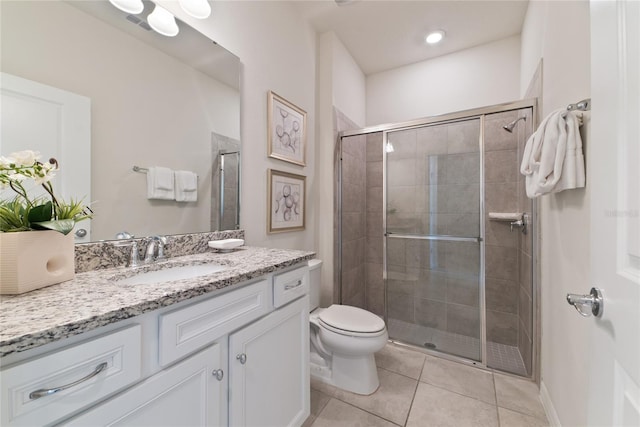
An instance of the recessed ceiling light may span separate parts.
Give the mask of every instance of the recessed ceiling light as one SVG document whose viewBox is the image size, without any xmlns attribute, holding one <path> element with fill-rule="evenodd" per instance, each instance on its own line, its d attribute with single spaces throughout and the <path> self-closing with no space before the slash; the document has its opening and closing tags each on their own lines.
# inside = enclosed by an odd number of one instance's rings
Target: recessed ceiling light
<svg viewBox="0 0 640 427">
<path fill-rule="evenodd" d="M 444 38 L 445 32 L 441 30 L 440 30 L 429 33 L 425 39 L 428 44 L 435 44 L 439 42 Z"/>
</svg>

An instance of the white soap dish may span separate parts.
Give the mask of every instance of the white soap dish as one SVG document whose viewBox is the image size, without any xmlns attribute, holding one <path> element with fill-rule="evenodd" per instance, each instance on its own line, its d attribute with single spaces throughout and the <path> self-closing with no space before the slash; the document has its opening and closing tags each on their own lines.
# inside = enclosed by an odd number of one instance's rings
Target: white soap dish
<svg viewBox="0 0 640 427">
<path fill-rule="evenodd" d="M 224 239 L 222 240 L 216 240 L 208 242 L 208 246 L 221 252 L 228 252 L 245 244 L 243 239 Z"/>
</svg>

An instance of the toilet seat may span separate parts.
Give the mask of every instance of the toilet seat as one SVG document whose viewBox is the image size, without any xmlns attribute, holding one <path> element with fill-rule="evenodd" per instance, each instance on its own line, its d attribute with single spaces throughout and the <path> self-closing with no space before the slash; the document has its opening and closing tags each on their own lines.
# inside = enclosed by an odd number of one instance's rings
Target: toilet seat
<svg viewBox="0 0 640 427">
<path fill-rule="evenodd" d="M 333 332 L 343 335 L 362 337 L 372 337 L 379 336 L 386 332 L 385 323 L 381 318 L 372 313 L 362 309 L 355 307 L 343 305 L 332 305 L 318 314 L 318 322 L 325 328 Z"/>
</svg>

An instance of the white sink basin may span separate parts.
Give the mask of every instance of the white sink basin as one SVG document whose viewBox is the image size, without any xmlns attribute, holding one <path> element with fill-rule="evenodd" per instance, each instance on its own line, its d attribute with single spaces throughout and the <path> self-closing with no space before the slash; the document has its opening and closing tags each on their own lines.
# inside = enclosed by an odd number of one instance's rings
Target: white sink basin
<svg viewBox="0 0 640 427">
<path fill-rule="evenodd" d="M 134 275 L 125 279 L 117 280 L 116 284 L 151 284 L 193 278 L 203 276 L 222 271 L 229 267 L 216 264 L 201 264 L 203 265 L 182 266 L 169 268 L 161 270 L 151 271 Z"/>
</svg>

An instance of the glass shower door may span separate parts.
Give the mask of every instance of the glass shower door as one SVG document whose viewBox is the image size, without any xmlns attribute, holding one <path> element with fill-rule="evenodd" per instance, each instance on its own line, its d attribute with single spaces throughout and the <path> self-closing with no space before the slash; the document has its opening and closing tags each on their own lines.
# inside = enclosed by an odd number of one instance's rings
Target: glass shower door
<svg viewBox="0 0 640 427">
<path fill-rule="evenodd" d="M 480 214 L 481 188 L 480 117 L 461 121 L 436 124 L 385 132 L 384 199 L 385 248 L 384 267 L 386 283 L 386 319 L 391 339 L 478 361 L 482 360 L 481 334 L 483 321 L 481 306 L 482 255 Z"/>
</svg>

